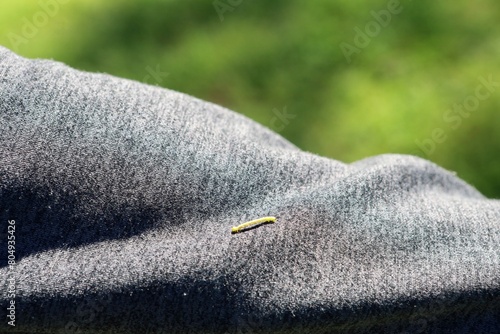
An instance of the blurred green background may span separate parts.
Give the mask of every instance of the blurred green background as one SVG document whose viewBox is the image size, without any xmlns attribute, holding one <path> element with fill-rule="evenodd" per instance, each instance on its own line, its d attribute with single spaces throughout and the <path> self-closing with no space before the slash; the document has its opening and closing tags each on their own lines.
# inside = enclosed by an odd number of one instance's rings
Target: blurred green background
<svg viewBox="0 0 500 334">
<path fill-rule="evenodd" d="M 495 0 L 439 2 L 430 0 L 414 1 L 376 1 L 216 0 L 166 1 L 39 0 L 13 1 L 0 3 L 0 43 L 26 57 L 52 58 L 84 70 L 108 73 L 173 89 L 228 107 L 274 129 L 302 149 L 347 162 L 382 153 L 401 153 L 419 155 L 455 172 L 489 197 L 500 198 L 500 55 L 500 2 Z M 288 118 L 280 117 L 285 109 Z"/>
</svg>

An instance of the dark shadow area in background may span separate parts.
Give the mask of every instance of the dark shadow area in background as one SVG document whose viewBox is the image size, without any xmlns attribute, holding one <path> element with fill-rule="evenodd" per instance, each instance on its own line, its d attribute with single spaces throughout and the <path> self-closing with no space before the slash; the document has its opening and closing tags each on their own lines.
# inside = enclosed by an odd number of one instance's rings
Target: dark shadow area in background
<svg viewBox="0 0 500 334">
<path fill-rule="evenodd" d="M 2 235 L 7 233 L 7 220 L 15 220 L 16 261 L 33 254 L 52 249 L 71 248 L 107 240 L 124 239 L 141 233 L 152 228 L 162 220 L 170 218 L 171 222 L 182 221 L 182 213 L 177 211 L 173 205 L 170 212 L 160 215 L 153 209 L 142 207 L 107 208 L 105 212 L 92 215 L 82 213 L 82 197 L 67 194 L 62 201 L 56 201 L 47 189 L 8 188 L 0 193 L 0 218 L 2 222 Z M 1 247 L 0 252 L 0 268 L 7 266 L 7 247 Z"/>
<path fill-rule="evenodd" d="M 399 299 L 383 305 L 365 302 L 356 307 L 335 308 L 326 306 L 305 308 L 293 313 L 271 314 L 242 302 L 243 294 L 238 291 L 238 284 L 230 277 L 222 277 L 216 281 L 205 281 L 183 278 L 175 282 L 157 282 L 145 287 L 126 287 L 121 290 L 105 294 L 87 294 L 77 297 L 17 298 L 16 329 L 48 328 L 57 329 L 62 328 L 127 333 L 147 333 L 151 332 L 168 333 L 220 333 L 224 332 L 263 333 L 347 333 L 420 333 L 496 333 L 500 325 L 500 291 L 450 293 L 440 298 L 426 298 L 419 300 Z M 6 304 L 1 307 L 5 314 Z M 311 324 L 304 328 L 303 323 Z"/>
</svg>

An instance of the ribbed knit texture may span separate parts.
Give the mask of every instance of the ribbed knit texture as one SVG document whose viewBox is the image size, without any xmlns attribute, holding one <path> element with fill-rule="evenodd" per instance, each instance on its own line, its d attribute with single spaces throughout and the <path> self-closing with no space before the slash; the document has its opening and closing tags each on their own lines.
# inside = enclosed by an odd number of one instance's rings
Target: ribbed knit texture
<svg viewBox="0 0 500 334">
<path fill-rule="evenodd" d="M 53 333 L 167 333 L 290 333 L 381 332 L 436 333 L 500 332 L 500 201 L 488 199 L 454 174 L 418 157 L 385 154 L 348 164 L 304 152 L 270 130 L 225 108 L 173 91 L 107 75 L 82 72 L 50 60 L 27 60 L 0 46 L 0 214 L 2 233 L 0 256 L 0 332 Z M 7 326 L 7 220 L 16 221 L 16 327 Z M 277 222 L 232 235 L 230 227 L 265 216 L 277 216 Z"/>
</svg>

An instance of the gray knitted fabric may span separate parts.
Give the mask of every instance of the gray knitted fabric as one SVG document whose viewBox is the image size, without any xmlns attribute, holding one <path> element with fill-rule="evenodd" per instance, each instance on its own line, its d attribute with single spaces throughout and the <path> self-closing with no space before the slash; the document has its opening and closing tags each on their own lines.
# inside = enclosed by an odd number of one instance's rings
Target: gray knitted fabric
<svg viewBox="0 0 500 334">
<path fill-rule="evenodd" d="M 402 155 L 382 155 L 347 164 L 304 152 L 270 130 L 225 108 L 173 91 L 106 75 L 81 72 L 50 60 L 27 60 L 0 46 L 0 217 L 2 224 L 0 271 L 0 298 L 2 321 L 0 332 L 51 333 L 207 333 L 464 332 L 500 332 L 500 201 L 488 199 L 453 174 L 424 159 Z M 278 221 L 231 235 L 231 227 L 264 216 L 276 216 Z M 10 267 L 7 262 L 7 225 L 14 219 L 16 264 Z M 15 277 L 15 327 L 7 324 L 9 298 L 7 277 Z"/>
</svg>

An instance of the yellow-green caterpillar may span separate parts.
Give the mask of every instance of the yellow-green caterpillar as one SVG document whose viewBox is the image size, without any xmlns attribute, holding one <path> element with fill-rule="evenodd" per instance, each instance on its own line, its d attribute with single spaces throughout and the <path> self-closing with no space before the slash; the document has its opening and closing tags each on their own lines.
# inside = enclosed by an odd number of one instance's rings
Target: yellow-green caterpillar
<svg viewBox="0 0 500 334">
<path fill-rule="evenodd" d="M 240 232 L 245 229 L 252 226 L 263 223 L 275 223 L 276 221 L 276 217 L 270 216 L 269 217 L 265 217 L 253 220 L 234 227 L 232 227 L 231 231 L 232 233 L 236 233 Z"/>
</svg>

